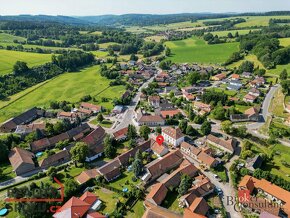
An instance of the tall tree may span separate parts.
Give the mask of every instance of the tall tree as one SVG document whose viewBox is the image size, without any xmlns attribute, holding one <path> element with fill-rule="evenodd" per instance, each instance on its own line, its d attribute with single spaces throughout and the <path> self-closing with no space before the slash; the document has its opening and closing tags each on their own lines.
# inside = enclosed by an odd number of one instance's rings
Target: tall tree
<svg viewBox="0 0 290 218">
<path fill-rule="evenodd" d="M 280 79 L 283 80 L 287 80 L 288 76 L 287 70 L 285 69 L 281 72 L 280 77 Z"/>
<path fill-rule="evenodd" d="M 201 133 L 204 135 L 207 135 L 211 133 L 211 123 L 209 121 L 205 121 L 202 125 L 200 131 L 201 129 Z"/>
<path fill-rule="evenodd" d="M 113 138 L 111 136 L 107 135 L 104 140 L 104 153 L 107 158 L 114 158 L 116 154 L 117 151 L 115 146 L 113 144 Z"/>
<path fill-rule="evenodd" d="M 88 146 L 87 144 L 82 142 L 77 142 L 75 146 L 74 145 L 70 151 L 71 155 L 72 155 L 72 159 L 74 162 L 77 167 L 77 163 L 84 163 L 88 154 L 89 150 Z"/>
<path fill-rule="evenodd" d="M 141 125 L 139 132 L 140 130 L 140 136 L 144 138 L 146 140 L 148 140 L 150 132 L 151 132 L 151 130 L 147 125 L 143 125 L 142 127 Z"/>
<path fill-rule="evenodd" d="M 181 196 L 187 193 L 187 192 L 192 185 L 192 183 L 191 185 L 192 181 L 190 177 L 188 175 L 184 174 L 185 175 L 182 175 L 180 184 L 178 190 L 179 195 Z"/>
</svg>

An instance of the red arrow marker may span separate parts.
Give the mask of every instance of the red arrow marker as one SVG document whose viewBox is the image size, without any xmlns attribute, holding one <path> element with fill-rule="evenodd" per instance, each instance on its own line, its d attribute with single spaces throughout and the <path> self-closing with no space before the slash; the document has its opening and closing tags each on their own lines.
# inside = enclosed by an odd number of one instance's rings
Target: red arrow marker
<svg viewBox="0 0 290 218">
<path fill-rule="evenodd" d="M 158 135 L 156 138 L 156 142 L 161 146 L 164 141 L 164 137 L 162 135 Z"/>
</svg>

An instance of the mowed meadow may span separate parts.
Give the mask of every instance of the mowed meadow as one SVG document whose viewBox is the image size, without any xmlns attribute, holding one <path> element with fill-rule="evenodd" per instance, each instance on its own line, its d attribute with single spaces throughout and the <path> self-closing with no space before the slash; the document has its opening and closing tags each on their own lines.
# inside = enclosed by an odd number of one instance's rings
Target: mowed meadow
<svg viewBox="0 0 290 218">
<path fill-rule="evenodd" d="M 177 63 L 182 63 L 189 62 L 205 64 L 221 64 L 225 62 L 230 56 L 234 52 L 239 51 L 239 43 L 236 42 L 219 44 L 210 45 L 206 43 L 203 39 L 197 37 L 193 37 L 183 40 L 166 42 L 165 45 L 171 49 L 172 53 L 171 57 L 169 59 Z"/>
<path fill-rule="evenodd" d="M 121 96 L 125 90 L 125 86 L 116 86 L 110 87 L 109 85 L 110 81 L 100 75 L 100 66 L 94 66 L 82 70 L 78 72 L 66 73 L 48 81 L 30 88 L 29 91 L 26 90 L 13 96 L 7 101 L 0 101 L 0 123 L 10 118 L 15 116 L 28 109 L 35 106 L 42 107 L 48 107 L 51 101 L 62 101 L 64 100 L 72 102 L 79 102 L 81 97 L 88 95 L 95 97 L 98 102 L 96 103 L 110 109 L 113 107 L 112 100 Z M 102 96 L 108 98 L 108 102 L 102 102 L 101 100 Z"/>
<path fill-rule="evenodd" d="M 1 48 L 0 53 L 0 75 L 11 73 L 13 69 L 13 65 L 14 65 L 16 61 L 23 61 L 27 63 L 29 67 L 40 65 L 51 61 L 51 54 L 43 54 L 27 52 L 20 52 L 16 51 L 2 50 Z"/>
</svg>

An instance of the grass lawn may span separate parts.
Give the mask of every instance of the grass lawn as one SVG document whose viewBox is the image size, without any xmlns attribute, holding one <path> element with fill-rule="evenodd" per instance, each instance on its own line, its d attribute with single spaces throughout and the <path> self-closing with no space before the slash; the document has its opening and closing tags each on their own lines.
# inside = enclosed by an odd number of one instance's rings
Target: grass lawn
<svg viewBox="0 0 290 218">
<path fill-rule="evenodd" d="M 285 97 L 285 96 L 282 91 L 282 88 L 279 88 L 275 93 L 270 105 L 269 111 L 274 115 L 280 117 L 287 118 L 288 116 L 287 112 L 285 110 L 284 112 L 284 107 L 283 105 Z"/>
<path fill-rule="evenodd" d="M 128 188 L 130 191 L 131 185 L 137 185 L 140 181 L 133 182 L 132 179 L 134 176 L 133 172 L 129 172 L 125 171 L 127 172 L 123 172 L 121 176 L 117 179 L 109 183 L 110 186 L 115 188 L 121 190 L 124 188 Z"/>
<path fill-rule="evenodd" d="M 191 62 L 208 64 L 212 63 L 213 64 L 220 64 L 225 62 L 233 52 L 238 51 L 238 42 L 230 43 L 225 43 L 221 44 L 209 45 L 202 39 L 196 37 L 192 37 L 184 40 L 166 42 L 165 45 L 169 47 L 172 51 L 172 56 L 168 58 L 174 62 L 178 63 Z"/>
<path fill-rule="evenodd" d="M 226 172 L 226 168 L 224 166 L 220 165 L 219 166 L 213 169 L 210 170 L 215 174 L 219 176 L 218 177 L 223 181 L 221 182 L 227 182 L 228 180 L 227 174 Z"/>
<path fill-rule="evenodd" d="M 164 200 L 161 206 L 167 208 L 172 211 L 182 214 L 184 209 L 185 208 L 182 208 L 178 206 L 178 192 L 174 191 L 168 191 L 168 192 L 165 199 Z"/>
<path fill-rule="evenodd" d="M 141 218 L 143 215 L 145 211 L 144 204 L 143 206 L 143 201 L 139 200 L 127 214 L 125 217 L 128 218 Z"/>
<path fill-rule="evenodd" d="M 119 201 L 124 202 L 125 200 L 124 198 L 117 193 L 111 191 L 107 189 L 101 188 L 94 191 L 94 192 L 100 199 L 103 203 L 103 205 L 100 210 L 103 214 L 109 214 L 113 212 L 117 203 L 119 199 Z"/>
<path fill-rule="evenodd" d="M 14 97 L 12 96 L 10 101 L 5 101 L 6 105 L 9 104 L 7 107 L 0 109 L 0 123 L 32 107 L 36 106 L 40 107 L 44 107 L 48 106 L 51 101 L 60 101 L 64 100 L 72 102 L 76 102 L 80 101 L 80 98 L 84 96 L 89 94 L 97 100 L 98 104 L 110 109 L 113 108 L 112 100 L 121 96 L 125 90 L 124 86 L 117 86 L 109 87 L 110 80 L 107 79 L 101 76 L 99 72 L 99 66 L 94 66 L 82 70 L 78 72 L 68 73 L 63 74 L 53 79 L 46 83 L 42 86 L 37 88 L 31 92 L 26 95 L 24 95 L 19 99 L 13 101 Z M 102 97 L 106 97 L 108 100 L 108 102 L 102 102 Z M 0 101 L 0 105 L 5 103 Z M 17 94 L 21 95 L 22 92 Z"/>
<path fill-rule="evenodd" d="M 90 123 L 95 125 L 99 125 L 106 128 L 110 128 L 111 127 L 113 123 L 109 120 L 104 120 L 100 123 L 96 120 L 98 119 L 95 119 L 90 122 Z"/>
<path fill-rule="evenodd" d="M 287 70 L 288 74 L 289 77 L 290 75 L 290 69 L 289 71 L 290 67 L 290 62 L 289 64 L 283 65 L 277 65 L 275 69 L 272 69 L 268 71 L 268 73 L 277 75 L 279 76 L 281 72 L 285 69 Z"/>
<path fill-rule="evenodd" d="M 279 38 L 280 44 L 280 45 L 285 47 L 290 46 L 290 38 L 281 38 L 280 40 Z"/>
<path fill-rule="evenodd" d="M 11 165 L 9 164 L 11 163 L 4 163 L 6 164 L 2 164 L 1 163 L 0 168 L 3 172 L 2 171 L 2 176 L 0 178 L 0 182 L 8 180 L 13 178 L 17 176 L 16 175 L 13 171 L 13 169 Z"/>
<path fill-rule="evenodd" d="M 252 145 L 251 149 L 254 153 L 258 154 L 262 152 L 267 154 L 269 155 L 272 151 L 273 153 L 273 160 L 262 165 L 262 169 L 270 171 L 271 174 L 274 174 L 280 176 L 284 179 L 288 181 L 290 181 L 290 177 L 286 176 L 290 174 L 290 168 L 282 164 L 285 163 L 285 162 L 289 164 L 290 162 L 290 149 L 286 146 L 279 144 L 272 145 L 268 147 L 263 146 L 256 143 Z"/>
<path fill-rule="evenodd" d="M 42 54 L 26 52 L 11 51 L 5 50 L 0 50 L 0 75 L 11 73 L 13 69 L 13 65 L 14 65 L 16 61 L 23 61 L 27 63 L 29 67 L 30 67 L 43 64 L 51 61 L 51 54 Z"/>
<path fill-rule="evenodd" d="M 237 91 L 233 90 L 228 90 L 220 88 L 211 88 L 211 90 L 213 90 L 215 92 L 220 92 L 218 93 L 222 92 L 229 96 L 230 97 L 232 97 L 236 95 L 237 93 Z"/>
<path fill-rule="evenodd" d="M 243 113 L 248 109 L 252 107 L 252 106 L 239 105 L 235 105 L 235 107 L 239 112 Z"/>
</svg>

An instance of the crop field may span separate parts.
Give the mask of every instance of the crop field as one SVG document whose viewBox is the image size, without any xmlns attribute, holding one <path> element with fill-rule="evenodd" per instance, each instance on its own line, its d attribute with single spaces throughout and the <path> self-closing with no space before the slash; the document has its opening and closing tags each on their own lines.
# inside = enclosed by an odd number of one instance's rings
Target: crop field
<svg viewBox="0 0 290 218">
<path fill-rule="evenodd" d="M 245 35 L 249 33 L 250 31 L 254 32 L 252 31 L 257 31 L 260 29 L 246 29 L 244 30 L 239 30 L 223 31 L 218 31 L 210 32 L 214 35 L 218 35 L 220 37 L 224 37 L 228 35 L 228 33 L 232 33 L 232 35 L 235 35 L 236 31 L 237 33 L 238 31 L 239 35 Z"/>
<path fill-rule="evenodd" d="M 268 26 L 269 22 L 269 21 L 271 18 L 276 19 L 290 19 L 290 16 L 243 16 L 245 17 L 240 17 L 246 19 L 246 22 L 237 24 L 234 26 L 239 27 L 246 27 L 263 26 Z"/>
<path fill-rule="evenodd" d="M 285 47 L 290 46 L 290 38 L 281 38 L 283 39 L 279 39 L 280 43 L 280 45 Z"/>
<path fill-rule="evenodd" d="M 238 68 L 242 63 L 242 62 L 246 61 L 250 61 L 254 63 L 255 67 L 264 68 L 263 64 L 257 59 L 256 55 L 250 54 L 248 55 L 244 58 L 244 59 L 237 62 L 233 63 L 228 66 L 230 68 L 236 68 L 234 67 Z"/>
<path fill-rule="evenodd" d="M 82 96 L 89 95 L 89 93 L 92 97 L 96 97 L 97 103 L 95 104 L 99 104 L 110 109 L 113 107 L 112 100 L 121 96 L 125 90 L 124 86 L 117 86 L 109 87 L 110 80 L 102 77 L 99 72 L 99 66 L 92 66 L 94 67 L 87 68 L 79 72 L 67 73 L 61 75 L 49 81 L 41 86 L 37 87 L 30 92 L 22 91 L 25 93 L 18 93 L 18 99 L 11 95 L 11 100 L 6 102 L 0 101 L 0 105 L 9 104 L 7 107 L 0 109 L 0 122 L 2 122 L 9 118 L 14 116 L 30 108 L 35 106 L 44 107 L 48 106 L 51 101 L 59 101 L 64 100 L 72 102 L 78 102 Z M 102 102 L 102 97 L 108 98 L 108 102 Z"/>
<path fill-rule="evenodd" d="M 10 34 L 4 33 L 0 33 L 0 42 L 13 42 L 15 40 L 22 41 L 26 41 L 26 38 L 21 37 L 12 35 Z"/>
<path fill-rule="evenodd" d="M 145 41 L 152 41 L 159 42 L 163 39 L 165 39 L 165 37 L 164 36 L 154 35 L 152 36 L 147 37 L 146 36 Z"/>
<path fill-rule="evenodd" d="M 173 23 L 169 24 L 165 24 L 155 25 L 143 27 L 135 26 L 126 28 L 126 30 L 133 33 L 138 34 L 146 32 L 158 31 L 173 30 L 179 30 L 186 31 L 189 29 L 194 29 L 198 27 L 204 27 L 203 20 L 198 20 L 200 21 L 192 22 L 188 21 L 184 22 Z"/>
<path fill-rule="evenodd" d="M 172 56 L 168 58 L 176 63 L 180 63 L 189 62 L 209 64 L 209 63 L 216 64 L 220 64 L 225 62 L 233 52 L 238 51 L 238 43 L 235 42 L 231 43 L 217 44 L 213 45 L 209 45 L 202 39 L 195 37 L 193 37 L 188 39 L 176 41 L 170 41 L 165 43 L 172 51 Z"/>
<path fill-rule="evenodd" d="M 42 54 L 26 52 L 11 51 L 5 50 L 0 50 L 0 75 L 11 73 L 14 65 L 16 61 L 23 61 L 27 63 L 30 67 L 43 64 L 51 61 L 51 54 Z"/>
</svg>

